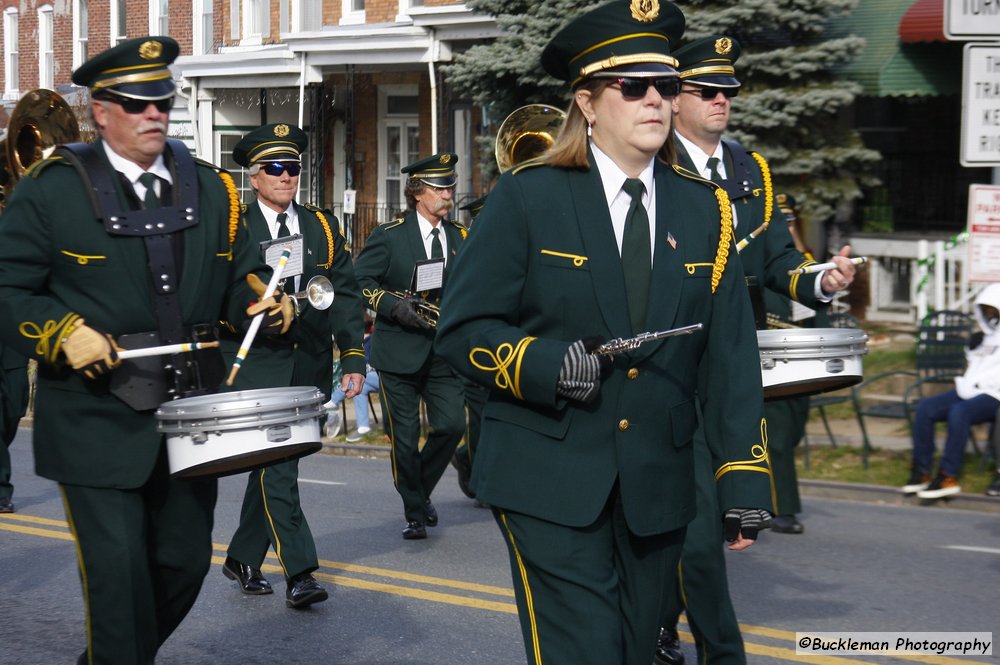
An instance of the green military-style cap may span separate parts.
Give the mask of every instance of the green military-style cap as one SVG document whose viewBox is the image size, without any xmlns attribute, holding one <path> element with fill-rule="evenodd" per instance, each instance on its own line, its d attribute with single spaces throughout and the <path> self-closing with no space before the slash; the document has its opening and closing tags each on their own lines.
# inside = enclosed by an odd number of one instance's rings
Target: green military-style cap
<svg viewBox="0 0 1000 665">
<path fill-rule="evenodd" d="M 455 153 L 443 152 L 421 159 L 402 168 L 401 173 L 407 174 L 409 180 L 418 180 L 429 186 L 439 188 L 449 188 L 455 186 L 457 181 L 455 166 L 459 158 Z"/>
<path fill-rule="evenodd" d="M 460 210 L 468 211 L 474 221 L 486 202 L 488 196 L 482 196 L 460 207 Z"/>
<path fill-rule="evenodd" d="M 283 123 L 271 123 L 260 127 L 246 134 L 233 148 L 232 157 L 237 164 L 247 167 L 259 162 L 288 161 L 299 161 L 301 153 L 308 147 L 308 136 L 302 129 L 296 126 Z"/>
<path fill-rule="evenodd" d="M 792 195 L 782 193 L 777 195 L 776 198 L 780 211 L 786 216 L 786 221 L 793 221 L 797 216 L 795 211 L 796 207 L 796 201 Z"/>
<path fill-rule="evenodd" d="M 150 36 L 125 41 L 100 53 L 84 63 L 72 73 L 72 80 L 75 84 L 88 87 L 92 96 L 99 97 L 102 93 L 142 100 L 152 101 L 169 98 L 176 92 L 173 77 L 168 67 L 177 57 L 179 50 L 178 43 L 170 37 Z"/>
<path fill-rule="evenodd" d="M 736 77 L 734 64 L 741 54 L 741 47 L 735 39 L 721 35 L 713 35 L 691 42 L 678 49 L 674 54 L 678 60 L 681 81 L 704 86 L 731 88 L 742 86 Z"/>
<path fill-rule="evenodd" d="M 573 20 L 553 37 L 542 52 L 541 63 L 546 72 L 558 79 L 570 82 L 573 89 L 589 78 L 622 76 L 639 77 L 658 77 L 676 75 L 677 59 L 671 55 L 672 46 L 679 42 L 685 26 L 684 15 L 673 3 L 657 0 L 616 0 L 598 7 Z"/>
</svg>

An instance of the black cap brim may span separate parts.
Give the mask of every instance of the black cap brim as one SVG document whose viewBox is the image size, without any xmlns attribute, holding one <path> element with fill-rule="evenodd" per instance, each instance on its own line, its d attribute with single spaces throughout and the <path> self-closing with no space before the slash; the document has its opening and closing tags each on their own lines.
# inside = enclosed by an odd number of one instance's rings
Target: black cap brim
<svg viewBox="0 0 1000 665">
<path fill-rule="evenodd" d="M 175 94 L 176 90 L 175 84 L 171 78 L 166 78 L 159 80 L 128 83 L 124 83 L 103 88 L 98 92 L 108 92 L 123 97 L 143 100 L 154 101 L 171 97 Z"/>
</svg>

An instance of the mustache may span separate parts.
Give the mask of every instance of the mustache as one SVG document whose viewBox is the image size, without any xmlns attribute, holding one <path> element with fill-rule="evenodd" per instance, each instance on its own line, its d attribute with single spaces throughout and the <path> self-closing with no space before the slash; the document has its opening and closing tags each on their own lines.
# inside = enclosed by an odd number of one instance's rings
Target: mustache
<svg viewBox="0 0 1000 665">
<path fill-rule="evenodd" d="M 167 130 L 167 124 L 156 120 L 146 120 L 139 125 L 137 129 L 137 133 L 143 133 L 154 130 L 160 131 L 161 133 L 166 134 Z"/>
<path fill-rule="evenodd" d="M 449 200 L 443 200 L 438 201 L 435 211 L 449 211 L 454 208 L 454 202 Z"/>
</svg>

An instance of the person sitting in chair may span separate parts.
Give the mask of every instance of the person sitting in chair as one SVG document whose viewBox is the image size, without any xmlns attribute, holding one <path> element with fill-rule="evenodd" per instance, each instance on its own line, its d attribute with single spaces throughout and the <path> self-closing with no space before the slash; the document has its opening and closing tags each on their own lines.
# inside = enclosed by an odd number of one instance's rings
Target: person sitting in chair
<svg viewBox="0 0 1000 665">
<path fill-rule="evenodd" d="M 922 499 L 938 499 L 962 492 L 958 481 L 965 449 L 972 425 L 993 421 L 1000 403 L 1000 282 L 986 287 L 975 299 L 974 314 L 982 333 L 974 334 L 967 354 L 968 364 L 964 374 L 955 378 L 955 388 L 944 393 L 923 399 L 918 403 L 913 430 L 913 449 L 910 481 L 902 487 L 903 494 L 915 494 Z M 947 435 L 937 474 L 932 480 L 931 469 L 935 451 L 934 428 L 937 422 L 947 422 Z"/>
</svg>

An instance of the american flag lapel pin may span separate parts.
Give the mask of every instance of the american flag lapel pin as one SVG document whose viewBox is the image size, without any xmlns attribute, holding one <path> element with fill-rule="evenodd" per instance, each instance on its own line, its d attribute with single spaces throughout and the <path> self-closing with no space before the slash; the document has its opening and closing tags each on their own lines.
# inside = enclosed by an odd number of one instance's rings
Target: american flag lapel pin
<svg viewBox="0 0 1000 665">
<path fill-rule="evenodd" d="M 676 249 L 677 243 L 676 239 L 673 236 L 671 232 L 668 232 L 667 237 L 667 241 L 670 245 L 672 249 Z"/>
</svg>

